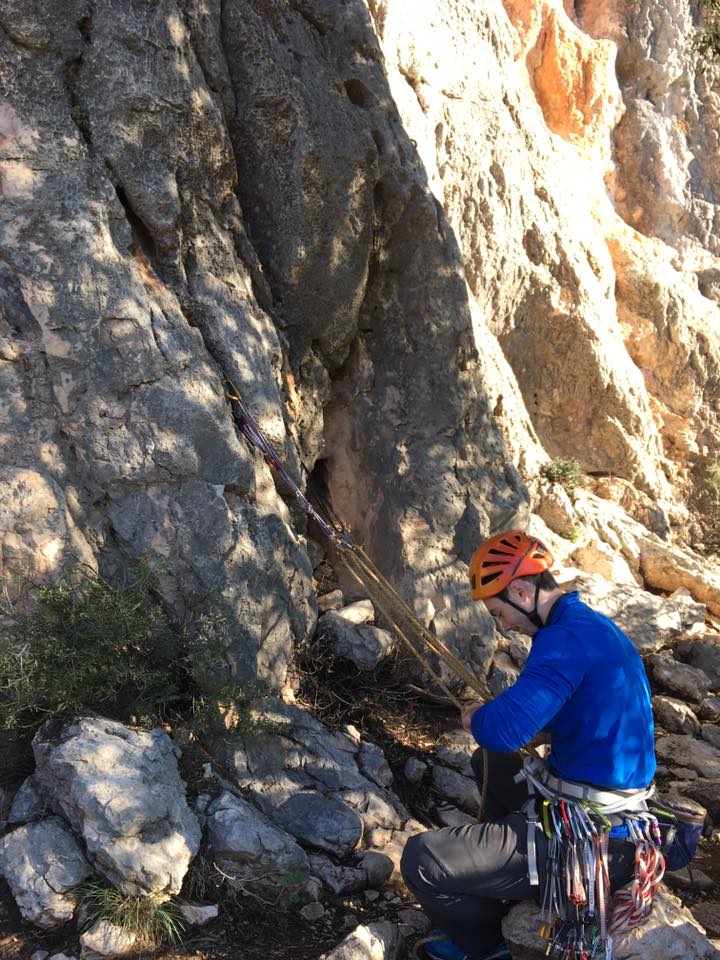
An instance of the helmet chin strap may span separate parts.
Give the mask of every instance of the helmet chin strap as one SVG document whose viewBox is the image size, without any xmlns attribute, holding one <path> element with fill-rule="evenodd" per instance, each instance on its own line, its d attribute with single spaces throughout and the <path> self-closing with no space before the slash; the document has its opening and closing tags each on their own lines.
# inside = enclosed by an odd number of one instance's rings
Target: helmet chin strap
<svg viewBox="0 0 720 960">
<path fill-rule="evenodd" d="M 512 601 L 509 596 L 503 601 L 521 613 L 535 626 L 539 629 L 545 625 L 538 612 L 538 603 L 540 588 L 539 584 L 536 584 L 535 594 L 533 608 L 530 612 Z"/>
</svg>

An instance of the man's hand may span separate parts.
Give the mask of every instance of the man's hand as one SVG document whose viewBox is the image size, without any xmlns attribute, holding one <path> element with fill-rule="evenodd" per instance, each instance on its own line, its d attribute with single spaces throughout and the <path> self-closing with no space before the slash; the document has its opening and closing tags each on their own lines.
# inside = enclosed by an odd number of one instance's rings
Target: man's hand
<svg viewBox="0 0 720 960">
<path fill-rule="evenodd" d="M 464 729 L 468 732 L 470 732 L 470 726 L 472 717 L 479 708 L 482 705 L 476 704 L 463 709 L 461 713 L 461 722 Z"/>
<path fill-rule="evenodd" d="M 542 731 L 524 746 L 527 748 L 536 748 L 540 746 L 551 742 L 550 732 Z"/>
</svg>

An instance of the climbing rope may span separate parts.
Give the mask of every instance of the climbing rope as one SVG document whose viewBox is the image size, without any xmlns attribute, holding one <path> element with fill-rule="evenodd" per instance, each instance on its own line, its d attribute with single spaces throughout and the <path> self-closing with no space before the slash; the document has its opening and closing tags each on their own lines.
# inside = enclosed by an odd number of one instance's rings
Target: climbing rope
<svg viewBox="0 0 720 960">
<path fill-rule="evenodd" d="M 636 841 L 636 848 L 633 879 L 630 886 L 617 892 L 614 897 L 612 918 L 609 931 L 614 934 L 641 925 L 650 915 L 655 894 L 665 872 L 665 859 L 657 845 L 641 835 Z"/>
<path fill-rule="evenodd" d="M 270 468 L 282 478 L 308 516 L 316 523 L 322 535 L 336 549 L 339 560 L 355 581 L 361 585 L 403 645 L 418 661 L 456 708 L 462 712 L 462 704 L 432 666 L 422 651 L 423 647 L 438 658 L 453 673 L 478 695 L 482 703 L 492 698 L 485 681 L 475 676 L 450 650 L 444 642 L 427 628 L 351 536 L 346 526 L 337 517 L 328 503 L 318 494 L 313 497 L 321 508 L 316 509 L 287 469 L 256 421 L 240 397 L 239 392 L 230 380 L 226 380 L 226 396 L 235 412 L 239 429 L 246 438 L 261 454 Z M 479 815 L 481 820 L 486 798 L 488 779 L 488 753 L 483 749 L 483 781 Z"/>
</svg>

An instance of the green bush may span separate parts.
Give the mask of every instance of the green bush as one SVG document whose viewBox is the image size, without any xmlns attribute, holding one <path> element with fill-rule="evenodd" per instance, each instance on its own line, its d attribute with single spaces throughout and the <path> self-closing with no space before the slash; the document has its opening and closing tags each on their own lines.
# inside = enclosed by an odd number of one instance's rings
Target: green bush
<svg viewBox="0 0 720 960">
<path fill-rule="evenodd" d="M 575 491 L 580 482 L 582 476 L 579 461 L 575 458 L 555 458 L 542 466 L 539 473 L 546 479 L 552 482 L 559 483 L 571 496 Z"/>
<path fill-rule="evenodd" d="M 228 640 L 226 623 L 220 612 L 205 609 L 186 624 L 173 623 L 153 594 L 153 575 L 147 564 L 141 564 L 134 579 L 126 586 L 114 586 L 92 576 L 80 584 L 65 584 L 39 591 L 35 613 L 20 619 L 17 627 L 0 635 L 0 728 L 32 731 L 49 717 L 71 717 L 86 713 L 99 713 L 112 718 L 148 726 L 161 720 L 182 721 L 201 733 L 218 713 L 218 703 L 232 708 L 238 725 L 254 726 L 249 706 L 257 691 L 241 687 L 232 676 L 227 650 Z"/>
<path fill-rule="evenodd" d="M 705 482 L 707 487 L 714 493 L 716 497 L 720 498 L 720 460 L 715 460 L 708 465 L 705 472 Z"/>
<path fill-rule="evenodd" d="M 720 56 L 720 0 L 700 0 L 700 6 L 704 16 L 704 25 L 696 31 L 695 40 L 695 46 L 701 58 L 707 61 L 711 61 Z"/>
</svg>

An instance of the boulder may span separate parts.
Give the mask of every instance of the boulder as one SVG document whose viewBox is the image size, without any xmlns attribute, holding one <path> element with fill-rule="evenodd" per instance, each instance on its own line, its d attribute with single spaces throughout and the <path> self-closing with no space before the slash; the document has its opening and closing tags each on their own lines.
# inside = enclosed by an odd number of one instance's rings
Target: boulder
<svg viewBox="0 0 720 960">
<path fill-rule="evenodd" d="M 291 835 L 311 845 L 342 857 L 353 851 L 361 840 L 363 832 L 363 821 L 358 813 L 342 802 L 314 791 L 295 794 L 280 804 L 275 812 L 275 818 Z"/>
<path fill-rule="evenodd" d="M 184 785 L 180 778 L 177 763 L 178 749 L 160 728 L 149 731 L 132 729 L 116 722 L 97 718 L 84 718 L 74 722 L 48 723 L 34 737 L 33 746 L 36 762 L 35 781 L 54 809 L 61 813 L 85 844 L 88 857 L 95 868 L 117 888 L 131 895 L 179 892 L 184 875 L 200 844 L 200 828 L 187 803 Z"/>
<path fill-rule="evenodd" d="M 703 640 L 692 640 L 687 663 L 701 670 L 709 677 L 712 691 L 720 691 L 720 644 L 708 638 Z M 713 635 L 713 639 L 717 642 L 717 635 Z"/>
<path fill-rule="evenodd" d="M 701 776 L 691 781 L 673 784 L 671 794 L 690 798 L 707 810 L 710 819 L 716 826 L 720 826 L 720 777 L 710 778 Z"/>
<path fill-rule="evenodd" d="M 77 842 L 60 818 L 52 818 L 19 827 L 0 839 L 0 873 L 5 879 L 23 917 L 37 926 L 47 929 L 61 926 L 73 918 L 77 905 L 77 899 L 72 892 L 93 872 Z"/>
<path fill-rule="evenodd" d="M 308 864 L 306 854 L 290 835 L 276 826 L 259 811 L 243 799 L 226 791 L 208 806 L 207 828 L 210 847 L 216 860 L 233 863 L 233 876 L 273 873 L 277 874 L 296 869 L 306 869 Z"/>
<path fill-rule="evenodd" d="M 382 751 L 375 745 L 364 741 L 360 746 L 358 758 L 358 764 L 362 773 L 381 787 L 389 787 L 393 781 L 393 774 Z"/>
<path fill-rule="evenodd" d="M 640 542 L 640 561 L 642 574 L 646 582 L 651 586 L 671 593 L 681 587 L 687 588 L 696 600 L 706 605 L 710 611 L 716 615 L 720 615 L 720 574 L 715 566 L 704 562 L 697 556 L 681 548 L 672 546 L 650 537 L 643 537 Z"/>
<path fill-rule="evenodd" d="M 443 797 L 455 802 L 461 807 L 471 813 L 477 813 L 479 804 L 479 796 L 477 784 L 474 779 L 464 776 L 456 771 L 436 764 L 432 770 L 432 781 L 435 791 Z"/>
<path fill-rule="evenodd" d="M 364 926 L 359 926 L 352 932 L 336 947 L 325 955 L 325 960 L 394 960 L 398 955 L 401 943 L 397 925 L 387 921 L 380 921 Z"/>
<path fill-rule="evenodd" d="M 669 655 L 663 654 L 652 654 L 647 659 L 651 674 L 656 683 L 690 701 L 697 702 L 701 701 L 708 691 L 710 684 L 709 678 L 704 672 L 694 667 L 679 662 Z"/>
<path fill-rule="evenodd" d="M 691 603 L 683 599 L 677 600 L 664 599 L 630 584 L 617 584 L 596 575 L 582 574 L 562 583 L 564 588 L 578 590 L 582 599 L 594 609 L 611 618 L 630 639 L 641 654 L 653 653 L 669 645 L 694 623 L 704 621 L 704 608 L 701 604 Z"/>
<path fill-rule="evenodd" d="M 43 818 L 48 812 L 47 808 L 48 802 L 39 790 L 34 776 L 32 775 L 25 779 L 13 798 L 7 819 L 9 824 L 20 824 Z"/>
<path fill-rule="evenodd" d="M 659 759 L 668 763 L 673 763 L 683 766 L 689 766 L 704 778 L 709 779 L 720 778 L 720 751 L 708 743 L 686 735 L 669 735 L 660 737 L 656 742 L 656 754 Z"/>
<path fill-rule="evenodd" d="M 471 762 L 472 756 L 480 748 L 472 735 L 463 730 L 458 730 L 442 735 L 438 740 L 435 753 L 437 761 L 441 764 L 451 767 L 470 779 L 474 776 Z"/>
<path fill-rule="evenodd" d="M 689 910 L 683 906 L 680 900 L 661 886 L 656 896 L 651 916 L 643 925 L 613 936 L 613 960 L 677 960 L 681 957 L 685 960 L 715 960 L 717 952 Z M 545 956 L 544 944 L 537 935 L 538 906 L 534 903 L 525 901 L 512 907 L 502 922 L 503 934 L 512 954 L 513 960 L 542 960 Z"/>
<path fill-rule="evenodd" d="M 667 696 L 654 696 L 652 700 L 652 708 L 657 721 L 666 732 L 685 734 L 696 736 L 700 731 L 700 724 L 693 710 L 682 701 Z"/>
<path fill-rule="evenodd" d="M 393 633 L 364 623 L 357 625 L 351 621 L 342 617 L 342 611 L 325 613 L 318 621 L 318 635 L 329 642 L 334 653 L 339 658 L 351 661 L 361 670 L 374 670 L 382 660 L 397 648 L 397 640 Z"/>
</svg>

